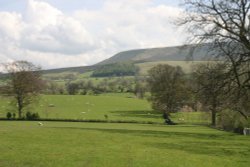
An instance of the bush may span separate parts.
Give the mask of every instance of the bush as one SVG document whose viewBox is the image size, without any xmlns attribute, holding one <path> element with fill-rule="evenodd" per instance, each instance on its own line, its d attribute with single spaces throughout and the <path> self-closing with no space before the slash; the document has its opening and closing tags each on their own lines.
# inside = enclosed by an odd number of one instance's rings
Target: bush
<svg viewBox="0 0 250 167">
<path fill-rule="evenodd" d="M 35 120 L 40 118 L 38 113 L 34 113 L 28 112 L 26 114 L 26 119 L 29 120 Z"/>
<path fill-rule="evenodd" d="M 12 115 L 13 119 L 17 118 L 16 117 L 16 114 L 14 112 Z"/>
<path fill-rule="evenodd" d="M 230 110 L 224 110 L 219 114 L 218 125 L 221 128 L 227 131 L 233 131 L 239 133 L 243 133 L 243 130 L 246 125 L 247 127 L 247 122 L 244 117 L 237 112 Z"/>
<path fill-rule="evenodd" d="M 9 111 L 6 115 L 7 119 L 11 119 L 12 115 Z"/>
<path fill-rule="evenodd" d="M 35 120 L 40 118 L 39 114 L 37 113 L 33 113 L 32 116 L 33 119 Z"/>
</svg>

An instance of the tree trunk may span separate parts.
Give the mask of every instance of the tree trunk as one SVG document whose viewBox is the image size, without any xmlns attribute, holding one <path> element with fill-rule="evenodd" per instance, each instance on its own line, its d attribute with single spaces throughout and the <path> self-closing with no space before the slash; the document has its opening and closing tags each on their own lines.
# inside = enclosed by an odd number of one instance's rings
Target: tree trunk
<svg viewBox="0 0 250 167">
<path fill-rule="evenodd" d="M 21 119 L 22 117 L 22 110 L 18 105 L 18 118 Z"/>
<path fill-rule="evenodd" d="M 169 114 L 169 113 L 164 112 L 163 115 L 164 120 L 165 118 L 165 123 L 169 125 L 175 125 L 175 123 L 170 119 Z"/>
<path fill-rule="evenodd" d="M 212 110 L 211 117 L 212 122 L 212 126 L 214 126 L 215 128 L 216 124 L 216 110 Z"/>
<path fill-rule="evenodd" d="M 22 112 L 23 106 L 22 97 L 20 96 L 18 97 L 17 98 L 18 112 L 18 118 L 21 119 L 22 117 Z"/>
</svg>

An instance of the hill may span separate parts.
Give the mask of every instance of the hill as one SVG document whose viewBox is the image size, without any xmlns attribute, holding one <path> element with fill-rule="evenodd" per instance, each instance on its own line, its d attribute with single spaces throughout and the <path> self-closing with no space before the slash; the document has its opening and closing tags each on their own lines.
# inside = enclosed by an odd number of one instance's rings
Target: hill
<svg viewBox="0 0 250 167">
<path fill-rule="evenodd" d="M 206 56 L 207 56 L 207 52 L 209 48 L 209 44 L 206 44 L 201 46 L 197 47 L 193 45 L 188 45 L 169 47 L 155 48 L 143 49 L 131 50 L 120 52 L 111 57 L 92 66 L 86 66 L 74 67 L 55 69 L 47 70 L 43 70 L 44 74 L 54 73 L 71 72 L 76 72 L 83 73 L 94 70 L 101 66 L 109 64 L 121 63 L 128 62 L 132 62 L 136 64 L 140 64 L 148 62 L 159 62 L 166 62 L 184 61 L 188 60 L 199 61 L 204 61 Z"/>
<path fill-rule="evenodd" d="M 202 61 L 207 56 L 207 52 L 209 48 L 209 44 L 205 44 L 198 47 L 197 47 L 193 45 L 188 45 L 171 47 L 155 48 L 134 50 L 124 51 L 116 54 L 110 58 L 103 61 L 97 64 L 98 65 L 111 64 L 121 62 L 125 62 L 132 61 L 136 63 L 152 62 L 167 61 L 183 61 L 187 60 Z"/>
</svg>

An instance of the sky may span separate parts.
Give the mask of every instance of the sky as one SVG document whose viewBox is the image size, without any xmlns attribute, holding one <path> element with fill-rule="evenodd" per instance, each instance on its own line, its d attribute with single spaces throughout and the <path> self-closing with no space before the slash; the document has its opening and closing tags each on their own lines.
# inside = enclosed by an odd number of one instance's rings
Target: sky
<svg viewBox="0 0 250 167">
<path fill-rule="evenodd" d="M 182 10 L 178 5 L 181 1 L 165 0 L 0 0 L 0 63 L 4 63 L 19 60 L 26 60 L 40 66 L 44 69 L 92 65 L 110 57 L 119 52 L 132 49 L 174 46 L 184 44 L 185 36 L 182 30 L 175 26 L 174 20 L 181 15 Z"/>
</svg>

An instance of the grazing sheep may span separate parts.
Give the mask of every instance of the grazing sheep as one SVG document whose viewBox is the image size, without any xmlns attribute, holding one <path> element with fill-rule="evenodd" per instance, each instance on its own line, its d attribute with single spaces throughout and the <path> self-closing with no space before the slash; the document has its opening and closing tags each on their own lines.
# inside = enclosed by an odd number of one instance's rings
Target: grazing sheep
<svg viewBox="0 0 250 167">
<path fill-rule="evenodd" d="M 48 107 L 55 107 L 55 105 L 53 104 L 49 104 Z"/>
<path fill-rule="evenodd" d="M 43 123 L 39 122 L 38 123 L 39 126 L 43 126 Z"/>
<path fill-rule="evenodd" d="M 184 118 L 179 118 L 178 120 L 180 121 L 184 121 Z"/>
</svg>

